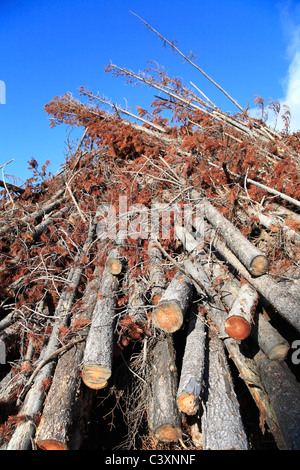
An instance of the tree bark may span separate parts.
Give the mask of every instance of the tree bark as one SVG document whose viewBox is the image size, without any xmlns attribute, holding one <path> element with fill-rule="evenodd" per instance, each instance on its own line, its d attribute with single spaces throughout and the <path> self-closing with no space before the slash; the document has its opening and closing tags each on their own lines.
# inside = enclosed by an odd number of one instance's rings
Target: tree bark
<svg viewBox="0 0 300 470">
<path fill-rule="evenodd" d="M 248 284 L 244 284 L 239 290 L 238 294 L 232 305 L 225 322 L 225 331 L 233 338 L 237 340 L 242 340 L 248 337 L 251 331 L 254 316 L 258 302 L 259 296 L 257 292 L 253 287 Z"/>
<path fill-rule="evenodd" d="M 149 240 L 148 250 L 149 260 L 149 281 L 151 292 L 151 300 L 153 305 L 157 305 L 161 299 L 165 289 L 166 283 L 164 270 L 162 266 L 162 253 L 154 243 L 152 240 Z"/>
<path fill-rule="evenodd" d="M 8 450 L 26 450 L 32 447 L 33 438 L 36 430 L 35 419 L 41 411 L 45 398 L 44 383 L 48 382 L 54 371 L 57 357 L 56 356 L 44 364 L 42 368 L 34 375 L 28 381 L 21 393 L 18 402 L 20 405 L 20 414 L 27 416 L 27 420 L 18 425 L 13 434 L 8 446 Z M 60 345 L 59 334 L 60 327 L 68 324 L 70 318 L 70 314 L 75 295 L 75 291 L 80 281 L 82 272 L 82 268 L 78 267 L 76 268 L 71 268 L 69 272 L 68 279 L 71 284 L 71 291 L 69 286 L 64 290 L 62 294 L 55 312 L 57 317 L 47 344 L 43 350 L 40 358 L 36 365 L 36 369 L 44 359 L 53 356 Z M 91 222 L 87 238 L 81 252 L 79 253 L 78 258 L 87 254 L 95 232 L 96 225 Z"/>
<path fill-rule="evenodd" d="M 221 337 L 227 337 L 228 335 L 225 330 L 224 326 L 227 315 L 225 308 L 222 303 L 213 287 L 206 273 L 203 268 L 199 262 L 186 259 L 183 264 L 186 271 L 195 281 L 194 285 L 198 293 L 198 294 L 202 296 L 202 302 L 204 307 L 209 309 L 211 321 L 215 324 L 218 330 Z M 199 284 L 196 282 L 199 281 Z M 208 299 L 207 294 L 209 297 Z"/>
<path fill-rule="evenodd" d="M 102 278 L 97 302 L 93 314 L 89 334 L 86 343 L 82 364 L 82 377 L 83 381 L 89 388 L 96 389 L 100 389 L 105 387 L 111 375 L 113 354 L 114 334 L 114 329 L 116 321 L 115 313 L 116 299 L 116 294 L 118 286 L 118 278 L 105 269 Z"/>
<path fill-rule="evenodd" d="M 181 272 L 177 272 L 164 293 L 158 305 L 154 308 L 152 318 L 154 326 L 166 332 L 171 333 L 180 329 L 193 294 L 193 282 L 185 276 Z"/>
<path fill-rule="evenodd" d="M 201 393 L 205 359 L 205 347 L 206 335 L 204 319 L 198 314 L 191 309 L 189 320 L 186 343 L 183 358 L 179 384 L 177 394 L 177 403 L 179 410 L 189 415 L 193 415 L 196 414 L 199 408 L 199 397 Z"/>
<path fill-rule="evenodd" d="M 91 402 L 89 399 L 91 394 L 83 393 L 80 372 L 80 364 L 83 358 L 85 343 L 78 343 L 65 352 L 58 360 L 51 386 L 46 398 L 41 420 L 37 430 L 35 441 L 38 447 L 44 450 L 67 450 L 71 448 L 72 440 L 76 427 L 76 414 L 79 407 L 83 407 L 83 396 Z M 76 313 L 72 319 L 71 327 L 76 325 L 77 320 L 90 320 L 97 300 L 97 293 L 99 289 L 99 268 L 95 268 L 95 273 L 96 277 L 87 285 L 84 295 L 82 308 Z M 89 409 L 86 409 L 86 417 L 88 419 Z"/>
<path fill-rule="evenodd" d="M 142 282 L 137 280 L 133 278 L 129 274 L 128 284 L 129 282 L 129 294 L 127 306 L 127 315 L 131 316 L 134 322 L 145 322 L 147 319 L 147 312 L 145 304 L 145 299 L 143 294 L 145 290 L 143 287 Z"/>
<path fill-rule="evenodd" d="M 178 440 L 182 434 L 178 409 L 176 403 L 177 379 L 177 371 L 175 363 L 174 350 L 171 336 L 163 337 L 159 338 L 152 351 L 152 362 L 151 385 L 148 420 L 149 427 L 157 439 L 164 442 L 173 442 Z"/>
<path fill-rule="evenodd" d="M 252 277 L 244 266 L 234 254 L 218 236 L 216 236 L 211 240 L 217 252 L 247 280 L 278 312 L 281 316 L 287 320 L 296 330 L 300 332 L 300 318 L 298 314 L 299 306 L 299 301 L 287 292 L 280 284 L 275 281 L 269 275 L 265 274 L 257 278 Z"/>
<path fill-rule="evenodd" d="M 285 362 L 280 362 L 268 359 L 261 351 L 254 357 L 258 366 L 259 372 L 272 406 L 277 417 L 288 450 L 300 450 L 300 410 L 299 406 L 300 400 L 300 388 L 299 384 Z"/>
<path fill-rule="evenodd" d="M 270 323 L 266 315 L 258 311 L 254 319 L 251 330 L 251 335 L 263 352 L 271 359 L 283 360 L 285 359 L 290 348 L 289 344 Z M 213 275 L 214 279 L 223 278 L 223 282 L 218 285 L 218 290 L 221 296 L 221 299 L 230 310 L 238 295 L 240 287 L 239 282 L 233 279 L 226 279 L 225 269 L 219 263 L 215 262 L 213 264 Z"/>
<path fill-rule="evenodd" d="M 62 209 L 58 211 L 51 217 L 49 217 L 43 221 L 35 227 L 34 231 L 30 232 L 26 232 L 25 237 L 26 242 L 31 243 L 33 243 L 38 240 L 41 235 L 42 234 L 46 231 L 47 227 L 52 223 L 55 218 L 60 218 L 63 214 L 69 210 L 69 208 L 67 207 L 63 207 Z"/>
<path fill-rule="evenodd" d="M 205 403 L 205 409 L 203 423 L 203 450 L 249 450 L 249 446 L 243 424 L 240 414 L 238 401 L 235 393 L 222 342 L 214 335 L 210 339 L 209 348 L 208 393 L 208 397 Z"/>
<path fill-rule="evenodd" d="M 59 190 L 50 200 L 39 209 L 36 210 L 32 213 L 23 217 L 16 222 L 19 224 L 25 224 L 30 221 L 34 219 L 35 223 L 39 223 L 44 215 L 49 213 L 56 208 L 65 201 L 65 197 L 58 198 L 63 194 L 64 190 Z M 10 224 L 7 224 L 0 228 L 0 234 L 2 234 L 9 230 L 11 226 Z"/>
<path fill-rule="evenodd" d="M 240 231 L 219 212 L 207 199 L 203 200 L 205 212 L 205 216 L 210 223 L 220 232 L 224 240 L 228 246 L 253 276 L 260 276 L 269 270 L 270 263 L 266 255 L 258 249 L 248 240 L 242 235 Z"/>
</svg>

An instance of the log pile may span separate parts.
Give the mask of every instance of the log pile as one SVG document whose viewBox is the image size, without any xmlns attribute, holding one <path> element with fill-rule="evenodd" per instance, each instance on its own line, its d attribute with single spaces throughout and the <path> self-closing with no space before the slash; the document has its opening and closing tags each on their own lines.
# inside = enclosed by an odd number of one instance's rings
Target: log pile
<svg viewBox="0 0 300 470">
<path fill-rule="evenodd" d="M 156 65 L 146 71 L 136 73 L 110 64 L 108 71 L 125 77 L 132 83 L 142 83 L 161 92 L 152 103 L 152 112 L 139 108 L 136 115 L 82 88 L 83 102 L 69 94 L 54 98 L 45 108 L 53 126 L 61 123 L 84 128 L 83 138 L 69 152 L 62 170 L 53 176 L 39 170 L 36 161 L 29 162 L 34 174 L 22 188 L 2 182 L 0 214 L 0 449 L 46 449 L 122 448 L 145 449 L 300 449 L 299 368 L 300 321 L 299 258 L 300 246 L 299 133 L 289 134 L 287 128 L 279 133 L 249 115 L 233 100 L 239 109 L 235 116 L 224 113 L 199 91 L 189 90 L 180 79 L 168 77 L 163 68 Z M 195 66 L 174 44 L 162 38 L 178 53 Z M 104 424 L 107 416 L 111 417 L 111 426 Z"/>
</svg>

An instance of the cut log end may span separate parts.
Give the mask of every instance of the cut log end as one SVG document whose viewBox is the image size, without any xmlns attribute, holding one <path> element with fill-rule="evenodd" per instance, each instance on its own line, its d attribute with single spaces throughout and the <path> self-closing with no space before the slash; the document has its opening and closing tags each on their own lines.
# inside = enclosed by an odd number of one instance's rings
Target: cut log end
<svg viewBox="0 0 300 470">
<path fill-rule="evenodd" d="M 122 269 L 122 264 L 120 260 L 116 258 L 108 258 L 106 262 L 106 267 L 110 273 L 114 275 L 118 275 L 121 273 Z"/>
<path fill-rule="evenodd" d="M 96 390 L 100 389 L 105 388 L 109 379 L 111 375 L 111 369 L 94 364 L 85 364 L 82 369 L 82 379 L 85 385 L 90 388 Z"/>
<path fill-rule="evenodd" d="M 275 360 L 282 361 L 286 359 L 290 347 L 288 343 L 284 342 L 284 343 L 277 344 L 277 345 L 273 347 L 271 351 L 268 352 L 268 358 L 272 360 Z"/>
<path fill-rule="evenodd" d="M 237 340 L 241 340 L 246 339 L 249 335 L 251 331 L 251 326 L 243 317 L 235 315 L 233 315 L 225 321 L 225 330 L 228 335 L 233 338 Z"/>
<path fill-rule="evenodd" d="M 164 424 L 157 428 L 155 432 L 155 436 L 159 441 L 168 442 L 174 442 L 181 438 L 182 434 L 181 430 L 178 426 L 174 426 L 170 424 Z"/>
<path fill-rule="evenodd" d="M 172 333 L 180 329 L 182 325 L 183 320 L 183 316 L 181 311 L 179 307 L 175 303 L 171 302 L 166 302 L 156 307 L 153 313 L 152 319 L 154 326 L 155 326 L 168 333 Z"/>
<path fill-rule="evenodd" d="M 260 276 L 267 273 L 269 271 L 270 263 L 269 259 L 264 255 L 258 255 L 252 259 L 249 269 L 252 275 L 256 276 Z"/>
<path fill-rule="evenodd" d="M 152 304 L 156 306 L 157 305 L 158 305 L 162 297 L 162 295 L 160 294 L 154 294 L 152 298 Z"/>
<path fill-rule="evenodd" d="M 36 443 L 39 449 L 44 450 L 68 450 L 67 446 L 63 443 L 59 441 L 50 439 L 46 439 L 48 440 L 40 440 L 42 441 L 37 440 Z"/>
<path fill-rule="evenodd" d="M 24 238 L 27 244 L 28 243 L 33 243 L 34 241 L 34 237 L 28 232 L 27 232 L 24 237 Z"/>
<path fill-rule="evenodd" d="M 188 415 L 194 415 L 197 413 L 198 407 L 198 401 L 197 397 L 193 394 L 191 394 L 185 393 L 187 394 L 182 394 L 178 397 L 177 402 L 178 407 L 180 411 Z"/>
</svg>

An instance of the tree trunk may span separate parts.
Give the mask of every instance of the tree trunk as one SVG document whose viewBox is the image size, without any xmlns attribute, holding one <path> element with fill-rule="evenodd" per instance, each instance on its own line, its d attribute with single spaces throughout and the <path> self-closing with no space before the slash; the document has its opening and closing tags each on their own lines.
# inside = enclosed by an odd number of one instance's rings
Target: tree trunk
<svg viewBox="0 0 300 470">
<path fill-rule="evenodd" d="M 256 316 L 254 325 L 252 326 L 251 335 L 258 344 L 260 348 L 266 355 L 269 359 L 274 360 L 282 361 L 286 359 L 290 346 L 287 340 L 281 336 L 279 332 L 271 325 L 267 318 L 265 313 L 261 312 Z"/>
<path fill-rule="evenodd" d="M 82 377 L 83 381 L 89 388 L 96 389 L 100 389 L 105 387 L 111 375 L 113 354 L 114 333 L 114 329 L 116 321 L 115 313 L 116 299 L 116 294 L 118 287 L 118 278 L 105 269 L 102 278 L 97 302 L 93 314 L 89 334 L 86 343 L 82 364 Z"/>
<path fill-rule="evenodd" d="M 253 276 L 260 276 L 268 271 L 270 263 L 267 257 L 242 235 L 240 231 L 230 222 L 208 201 L 204 199 L 205 216 L 210 223 L 220 232 L 224 240 L 228 246 Z"/>
<path fill-rule="evenodd" d="M 259 296 L 257 292 L 253 287 L 248 284 L 244 284 L 239 290 L 239 292 L 228 314 L 227 318 L 225 322 L 225 329 L 228 334 L 233 338 L 237 340 L 242 340 L 248 337 L 251 331 L 251 327 L 258 302 Z"/>
<path fill-rule="evenodd" d="M 77 408 L 82 406 L 81 402 L 83 393 L 81 389 L 82 383 L 80 373 L 80 366 L 83 356 L 85 347 L 84 343 L 79 343 L 73 346 L 60 357 L 57 363 L 52 383 L 46 399 L 41 420 L 37 432 L 35 441 L 39 448 L 46 450 L 65 450 L 70 449 L 73 435 L 76 425 L 76 418 Z M 89 283 L 85 290 L 83 307 L 75 314 L 72 320 L 71 327 L 76 325 L 77 320 L 90 320 L 97 300 L 97 294 L 99 287 L 99 268 L 95 268 L 95 273 L 96 277 Z"/>
<path fill-rule="evenodd" d="M 290 347 L 288 343 L 269 322 L 265 314 L 257 312 L 254 319 L 251 330 L 251 335 L 263 352 L 271 359 L 284 360 L 286 357 Z M 214 279 L 218 279 L 223 278 L 223 282 L 218 284 L 218 290 L 221 296 L 221 299 L 230 310 L 238 295 L 240 286 L 237 280 L 230 279 L 226 279 L 225 269 L 219 263 L 215 262 L 213 264 L 213 275 Z"/>
<path fill-rule="evenodd" d="M 269 359 L 260 351 L 255 357 L 262 380 L 279 423 L 280 428 L 284 437 L 286 444 L 288 450 L 300 450 L 300 410 L 299 406 L 300 400 L 300 388 L 299 384 L 285 362 L 280 362 Z"/>
<path fill-rule="evenodd" d="M 184 261 L 184 267 L 187 273 L 196 281 L 194 285 L 198 293 L 198 294 L 202 296 L 202 301 L 203 305 L 207 310 L 209 307 L 209 312 L 211 320 L 216 326 L 221 337 L 225 337 L 229 335 L 226 334 L 224 325 L 227 315 L 225 308 L 219 298 L 216 292 L 213 290 L 212 285 L 206 273 L 200 263 L 188 259 Z M 207 299 L 206 293 L 209 297 Z M 199 286 L 203 286 L 203 289 Z M 199 284 L 196 282 L 199 281 Z"/>
<path fill-rule="evenodd" d="M 35 419 L 41 411 L 45 398 L 45 393 L 44 384 L 50 380 L 55 368 L 55 360 L 51 359 L 49 362 L 45 363 L 35 376 L 31 376 L 21 393 L 18 401 L 19 405 L 24 400 L 19 413 L 27 416 L 27 420 L 18 425 L 13 434 L 7 449 L 21 449 L 23 450 L 32 448 L 32 440 L 36 430 Z M 59 333 L 61 326 L 68 324 L 71 310 L 75 295 L 75 291 L 79 284 L 82 272 L 82 268 L 79 267 L 75 268 L 71 268 L 68 276 L 71 286 L 71 290 L 69 285 L 63 292 L 60 299 L 55 313 L 58 318 L 56 319 L 48 342 L 42 352 L 41 357 L 36 366 L 38 366 L 41 361 L 55 353 L 60 344 Z M 96 226 L 92 223 L 90 226 L 88 234 L 82 250 L 78 255 L 78 260 L 82 256 L 86 255 L 93 238 Z"/>
<path fill-rule="evenodd" d="M 210 338 L 209 347 L 209 357 L 208 380 L 207 386 L 208 397 L 205 403 L 205 409 L 203 423 L 203 450 L 248 450 L 249 446 L 240 414 L 238 401 L 234 389 L 222 342 L 214 335 Z"/>
<path fill-rule="evenodd" d="M 31 243 L 32 243 L 38 240 L 42 233 L 44 233 L 49 225 L 54 222 L 53 221 L 53 220 L 59 218 L 70 209 L 67 207 L 63 207 L 62 209 L 58 211 L 50 217 L 49 217 L 36 226 L 34 230 L 31 232 L 26 232 L 25 237 L 26 242 Z"/>
<path fill-rule="evenodd" d="M 159 301 L 160 301 L 164 291 L 166 284 L 165 275 L 164 270 L 162 266 L 162 253 L 157 247 L 152 240 L 149 240 L 148 250 L 149 260 L 149 281 L 151 292 L 151 300 L 153 305 L 158 305 Z"/>
<path fill-rule="evenodd" d="M 131 316 L 134 322 L 145 322 L 147 319 L 147 310 L 145 305 L 146 301 L 144 295 L 145 289 L 141 281 L 137 281 L 136 279 L 131 277 L 129 273 L 128 285 L 129 284 L 128 292 L 127 315 Z"/>
<path fill-rule="evenodd" d="M 180 329 L 193 294 L 193 283 L 185 276 L 181 272 L 177 272 L 164 293 L 159 303 L 155 308 L 153 312 L 152 319 L 154 326 L 166 332 L 171 333 Z"/>
<path fill-rule="evenodd" d="M 38 209 L 32 213 L 23 217 L 22 218 L 17 220 L 18 225 L 19 224 L 25 224 L 30 221 L 34 219 L 35 223 L 39 223 L 43 217 L 44 215 L 49 213 L 56 208 L 65 201 L 66 197 L 59 198 L 64 192 L 64 190 L 59 190 L 50 200 L 39 209 Z M 9 228 L 13 226 L 9 224 L 7 224 L 0 228 L 0 234 L 4 233 L 9 230 Z"/>
<path fill-rule="evenodd" d="M 280 284 L 275 281 L 267 274 L 263 275 L 258 278 L 252 277 L 242 264 L 221 239 L 217 235 L 211 240 L 217 252 L 243 276 L 278 312 L 285 319 L 300 333 L 300 316 L 298 315 L 299 305 L 299 301 L 287 292 Z"/>
<path fill-rule="evenodd" d="M 205 323 L 201 315 L 191 310 L 190 315 L 186 342 L 177 394 L 177 402 L 179 410 L 189 415 L 193 415 L 196 414 L 199 407 L 199 396 L 201 392 L 204 367 L 206 334 L 205 329 Z"/>
<path fill-rule="evenodd" d="M 177 381 L 177 371 L 175 363 L 174 350 L 171 336 L 163 337 L 159 338 L 152 351 L 153 359 L 152 357 L 151 392 L 149 407 L 148 423 L 150 429 L 158 440 L 165 442 L 171 442 L 176 441 L 180 438 L 182 434 L 178 409 L 176 403 Z"/>
</svg>

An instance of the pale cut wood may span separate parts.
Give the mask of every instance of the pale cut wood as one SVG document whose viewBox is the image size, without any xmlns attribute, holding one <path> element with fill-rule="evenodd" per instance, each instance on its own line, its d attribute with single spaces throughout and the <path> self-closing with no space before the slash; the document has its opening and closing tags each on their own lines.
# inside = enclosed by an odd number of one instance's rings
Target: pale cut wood
<svg viewBox="0 0 300 470">
<path fill-rule="evenodd" d="M 87 340 L 81 367 L 83 381 L 89 388 L 98 389 L 105 387 L 111 375 L 112 367 L 114 336 L 114 329 L 116 321 L 116 314 L 115 310 L 116 302 L 116 294 L 118 287 L 118 278 L 105 269 L 102 278 L 97 302 L 93 313 L 92 320 Z"/>
<path fill-rule="evenodd" d="M 300 450 L 300 410 L 299 406 L 300 400 L 300 388 L 299 384 L 286 363 L 268 359 L 261 351 L 255 357 L 261 378 L 277 418 L 288 450 Z"/>
<path fill-rule="evenodd" d="M 152 318 L 154 326 L 166 332 L 171 333 L 180 329 L 182 325 L 185 315 L 191 300 L 193 292 L 193 282 L 180 272 L 177 272 L 164 293 L 158 305 L 154 308 Z"/>
<path fill-rule="evenodd" d="M 183 358 L 179 384 L 177 394 L 177 403 L 179 410 L 189 415 L 193 415 L 196 414 L 199 408 L 199 398 L 202 388 L 202 382 L 204 370 L 205 358 L 205 347 L 206 335 L 204 318 L 192 310 L 189 316 L 189 322 L 186 343 Z"/>
<path fill-rule="evenodd" d="M 249 284 L 243 284 L 240 289 L 237 296 L 232 305 L 225 322 L 225 331 L 233 338 L 237 340 L 243 340 L 249 336 L 251 329 L 255 313 L 259 298 L 257 291 Z"/>
<path fill-rule="evenodd" d="M 123 262 L 124 262 L 123 258 L 120 254 L 118 249 L 116 248 L 112 250 L 111 251 L 107 258 L 105 266 L 108 271 L 112 274 L 114 275 L 118 275 L 121 273 L 123 266 Z"/>
<path fill-rule="evenodd" d="M 150 429 L 158 440 L 165 442 L 173 442 L 178 440 L 182 435 L 179 413 L 176 403 L 177 379 L 177 371 L 175 361 L 175 354 L 171 336 L 163 337 L 159 338 L 152 351 L 152 370 L 150 380 L 151 381 L 150 388 L 148 423 Z"/>
<path fill-rule="evenodd" d="M 243 423 L 240 415 L 239 404 L 234 389 L 222 342 L 216 335 L 211 335 L 209 343 L 209 357 L 207 390 L 208 396 L 204 403 L 205 409 L 203 423 L 203 450 L 249 450 L 249 446 Z"/>
<path fill-rule="evenodd" d="M 260 276 L 269 270 L 270 263 L 266 255 L 253 245 L 249 240 L 245 238 L 237 228 L 229 221 L 207 200 L 203 199 L 205 214 L 207 219 L 222 236 L 228 246 L 253 276 Z"/>
</svg>

